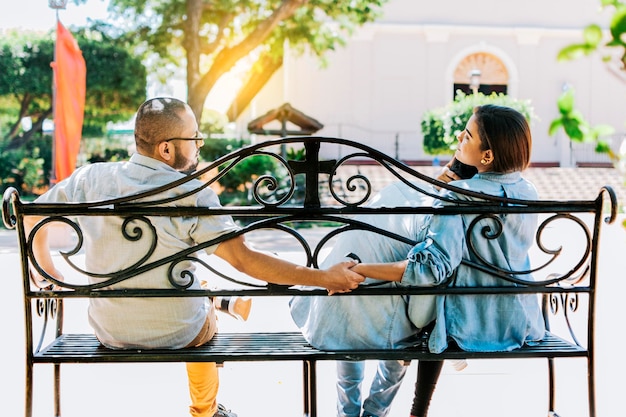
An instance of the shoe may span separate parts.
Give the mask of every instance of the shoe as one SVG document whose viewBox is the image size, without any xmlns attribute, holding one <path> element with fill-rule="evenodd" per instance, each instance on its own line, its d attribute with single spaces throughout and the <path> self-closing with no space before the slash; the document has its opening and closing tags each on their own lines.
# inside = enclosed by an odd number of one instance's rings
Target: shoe
<svg viewBox="0 0 626 417">
<path fill-rule="evenodd" d="M 230 410 L 225 408 L 222 404 L 218 404 L 218 408 L 213 417 L 237 417 L 237 414 L 234 413 Z"/>
<path fill-rule="evenodd" d="M 231 297 L 215 297 L 213 301 L 216 309 L 230 315 L 235 318 L 243 321 L 247 321 L 250 312 L 252 300 L 250 297 L 240 297 L 235 296 Z"/>
<path fill-rule="evenodd" d="M 450 360 L 451 364 L 456 371 L 460 371 L 464 370 L 467 366 L 467 361 L 464 359 L 459 359 L 457 360 Z"/>
</svg>

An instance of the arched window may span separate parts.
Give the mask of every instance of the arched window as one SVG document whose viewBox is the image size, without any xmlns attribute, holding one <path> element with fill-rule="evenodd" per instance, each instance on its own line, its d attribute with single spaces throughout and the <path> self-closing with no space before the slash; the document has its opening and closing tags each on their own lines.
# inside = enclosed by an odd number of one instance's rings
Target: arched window
<svg viewBox="0 0 626 417">
<path fill-rule="evenodd" d="M 499 58 L 491 53 L 479 52 L 468 55 L 459 63 L 454 72 L 454 81 L 453 98 L 456 94 L 456 90 L 460 90 L 468 94 L 475 92 L 479 92 L 488 95 L 494 92 L 507 94 L 507 87 L 509 80 L 509 74 L 505 66 Z"/>
</svg>

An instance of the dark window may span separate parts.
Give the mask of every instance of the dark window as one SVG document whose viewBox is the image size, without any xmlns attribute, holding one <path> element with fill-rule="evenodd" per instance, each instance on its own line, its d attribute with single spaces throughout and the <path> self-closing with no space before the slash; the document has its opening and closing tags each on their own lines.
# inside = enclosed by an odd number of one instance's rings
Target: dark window
<svg viewBox="0 0 626 417">
<path fill-rule="evenodd" d="M 500 93 L 507 94 L 507 85 L 493 85 L 481 84 L 479 87 L 478 92 L 482 93 L 486 95 L 489 95 L 494 92 L 499 94 Z M 456 84 L 455 82 L 453 92 L 453 97 L 456 96 L 456 91 L 459 90 L 463 91 L 466 94 L 473 94 L 469 84 Z"/>
</svg>

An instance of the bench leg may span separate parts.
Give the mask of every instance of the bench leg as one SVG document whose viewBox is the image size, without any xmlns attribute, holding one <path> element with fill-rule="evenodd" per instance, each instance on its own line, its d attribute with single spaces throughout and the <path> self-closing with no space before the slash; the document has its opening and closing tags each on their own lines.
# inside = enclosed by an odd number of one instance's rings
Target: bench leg
<svg viewBox="0 0 626 417">
<path fill-rule="evenodd" d="M 61 417 L 61 399 L 60 392 L 61 368 L 61 364 L 56 363 L 58 364 L 54 364 L 54 405 L 55 417 Z M 56 337 L 63 335 L 64 313 L 64 306 L 63 299 L 59 299 L 56 304 Z M 54 304 L 50 307 L 54 309 Z"/>
<path fill-rule="evenodd" d="M 25 417 L 32 417 L 32 413 L 33 399 L 32 397 L 33 393 L 33 364 L 27 361 L 26 367 L 25 384 Z"/>
<path fill-rule="evenodd" d="M 55 364 L 54 367 L 54 409 L 56 417 L 61 417 L 60 391 L 60 387 L 61 369 L 60 364 Z"/>
<path fill-rule="evenodd" d="M 592 358 L 587 358 L 588 386 L 588 395 L 589 417 L 596 417 L 595 402 L 595 381 L 594 364 Z M 555 410 L 556 385 L 555 376 L 554 358 L 548 358 L 549 386 L 549 406 L 548 417 L 559 417 Z"/>
<path fill-rule="evenodd" d="M 548 363 L 549 383 L 548 390 L 549 388 L 549 406 L 548 417 L 559 417 L 555 410 L 556 406 L 556 375 L 555 371 L 554 358 L 547 358 Z"/>
<path fill-rule="evenodd" d="M 316 378 L 316 360 L 303 360 L 303 396 L 304 400 L 303 409 L 303 417 L 317 417 L 317 402 L 316 389 L 317 385 Z"/>
<path fill-rule="evenodd" d="M 548 383 L 549 397 L 548 413 L 548 417 L 558 417 L 554 410 L 555 410 L 555 377 L 554 358 L 548 358 L 548 375 L 549 379 Z"/>
<path fill-rule="evenodd" d="M 595 366 L 593 356 L 590 357 L 588 357 L 588 363 L 587 361 L 588 371 L 588 393 L 589 415 L 591 417 L 596 417 L 595 392 Z"/>
</svg>

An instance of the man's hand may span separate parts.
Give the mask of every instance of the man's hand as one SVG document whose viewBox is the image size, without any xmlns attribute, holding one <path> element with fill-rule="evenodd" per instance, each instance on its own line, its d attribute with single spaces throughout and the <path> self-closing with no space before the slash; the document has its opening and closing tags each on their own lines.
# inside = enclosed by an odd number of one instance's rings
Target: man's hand
<svg viewBox="0 0 626 417">
<path fill-rule="evenodd" d="M 325 271 L 328 275 L 327 283 L 323 286 L 328 290 L 329 295 L 348 292 L 358 287 L 359 284 L 365 280 L 365 277 L 353 271 L 352 268 L 359 263 L 354 260 L 349 261 L 345 261 L 334 265 Z"/>
<path fill-rule="evenodd" d="M 45 289 L 51 289 L 58 290 L 62 288 L 53 283 L 47 278 L 40 274 L 38 271 L 31 267 L 29 272 L 32 283 L 38 288 Z M 55 268 L 51 271 L 46 271 L 50 276 L 60 282 L 64 282 L 64 276 L 60 271 Z"/>
<path fill-rule="evenodd" d="M 240 271 L 252 277 L 268 282 L 281 285 L 299 285 L 321 287 L 333 292 L 347 292 L 357 287 L 366 278 L 351 270 L 357 261 L 348 261 L 340 263 L 326 270 L 320 270 L 292 263 L 280 258 L 260 252 L 248 247 L 243 237 L 239 236 L 219 244 L 214 253 Z"/>
<path fill-rule="evenodd" d="M 56 269 L 55 265 L 52 258 L 48 242 L 48 231 L 47 227 L 43 227 L 33 236 L 32 249 L 33 255 L 41 269 L 45 271 L 52 277 L 60 281 L 64 280 L 62 273 Z M 31 278 L 34 284 L 40 288 L 47 288 L 51 283 L 32 268 L 31 269 Z M 44 217 L 40 217 L 26 216 L 24 219 L 25 233 L 28 237 L 32 230 L 38 222 L 44 219 Z"/>
</svg>

